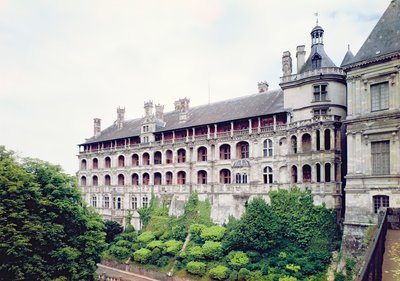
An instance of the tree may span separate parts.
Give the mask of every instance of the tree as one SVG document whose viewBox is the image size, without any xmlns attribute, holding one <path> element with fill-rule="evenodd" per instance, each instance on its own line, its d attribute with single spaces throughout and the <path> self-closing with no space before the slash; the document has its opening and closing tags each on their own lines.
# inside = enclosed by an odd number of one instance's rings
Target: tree
<svg viewBox="0 0 400 281">
<path fill-rule="evenodd" d="M 18 162 L 12 152 L 0 146 L 0 280 L 94 280 L 94 273 L 96 269 L 96 263 L 100 261 L 100 255 L 104 248 L 104 225 L 99 215 L 82 203 L 81 194 L 77 188 L 75 178 L 67 175 L 62 172 L 60 167 L 39 160 L 27 159 Z"/>
<path fill-rule="evenodd" d="M 109 243 L 113 241 L 115 237 L 123 232 L 123 227 L 117 222 L 109 220 L 106 220 L 105 223 L 105 227 L 106 237 L 105 239 L 106 243 Z"/>
</svg>

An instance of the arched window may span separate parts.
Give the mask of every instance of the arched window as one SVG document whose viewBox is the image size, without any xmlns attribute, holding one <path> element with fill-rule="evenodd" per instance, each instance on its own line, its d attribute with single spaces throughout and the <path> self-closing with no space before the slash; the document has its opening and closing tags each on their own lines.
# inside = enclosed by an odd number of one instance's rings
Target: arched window
<svg viewBox="0 0 400 281">
<path fill-rule="evenodd" d="M 292 136 L 291 139 L 291 152 L 294 154 L 298 153 L 297 152 L 297 138 L 296 136 Z"/>
<path fill-rule="evenodd" d="M 179 171 L 177 175 L 177 184 L 181 184 L 182 185 L 186 184 L 186 173 L 183 171 Z"/>
<path fill-rule="evenodd" d="M 96 208 L 97 206 L 97 198 L 98 197 L 94 196 L 92 198 L 92 206 Z"/>
<path fill-rule="evenodd" d="M 122 155 L 121 154 L 118 158 L 118 167 L 122 168 L 123 167 L 125 166 L 125 157 Z"/>
<path fill-rule="evenodd" d="M 98 186 L 98 178 L 95 174 L 92 178 L 92 185 L 94 186 Z"/>
<path fill-rule="evenodd" d="M 271 139 L 268 139 L 264 141 L 264 145 L 263 150 L 264 157 L 269 157 L 273 156 L 273 144 Z"/>
<path fill-rule="evenodd" d="M 118 177 L 118 184 L 119 186 L 123 186 L 125 182 L 124 179 L 124 175 L 123 174 L 119 174 Z"/>
<path fill-rule="evenodd" d="M 142 199 L 142 204 L 143 208 L 147 208 L 149 205 L 149 201 L 147 196 L 144 196 Z"/>
<path fill-rule="evenodd" d="M 302 135 L 302 152 L 311 152 L 311 135 L 307 133 L 306 133 Z"/>
<path fill-rule="evenodd" d="M 154 174 L 154 185 L 161 185 L 162 183 L 162 178 L 161 173 L 157 172 L 155 173 Z"/>
<path fill-rule="evenodd" d="M 296 166 L 292 166 L 291 171 L 291 175 L 292 183 L 297 183 L 298 181 L 297 167 Z"/>
<path fill-rule="evenodd" d="M 80 182 L 81 182 L 81 186 L 86 186 L 86 177 L 84 176 L 82 176 Z"/>
<path fill-rule="evenodd" d="M 331 165 L 330 163 L 326 163 L 325 166 L 325 182 L 330 182 L 331 180 Z"/>
<path fill-rule="evenodd" d="M 95 157 L 92 161 L 92 165 L 94 170 L 98 169 L 98 159 L 96 158 Z"/>
<path fill-rule="evenodd" d="M 173 183 L 173 176 L 172 172 L 166 172 L 166 185 L 172 185 Z"/>
<path fill-rule="evenodd" d="M 105 160 L 105 166 L 106 170 L 107 168 L 111 168 L 111 158 L 110 157 L 106 157 Z"/>
<path fill-rule="evenodd" d="M 328 129 L 326 129 L 324 133 L 324 138 L 325 150 L 330 150 L 331 148 L 331 137 L 330 130 Z"/>
<path fill-rule="evenodd" d="M 231 174 L 230 170 L 226 169 L 222 169 L 220 172 L 220 183 L 223 184 L 230 184 L 231 182 Z"/>
<path fill-rule="evenodd" d="M 182 163 L 186 162 L 186 150 L 184 149 L 179 149 L 177 153 L 178 159 L 177 163 L 178 161 L 178 163 Z"/>
<path fill-rule="evenodd" d="M 110 186 L 111 184 L 111 177 L 109 175 L 105 175 L 104 179 L 105 185 L 106 186 Z"/>
<path fill-rule="evenodd" d="M 273 182 L 273 171 L 271 167 L 267 166 L 268 167 L 265 167 L 263 172 L 264 182 L 266 184 L 272 184 Z"/>
<path fill-rule="evenodd" d="M 316 180 L 317 182 L 321 182 L 321 166 L 318 162 L 316 165 Z"/>
<path fill-rule="evenodd" d="M 303 171 L 303 183 L 310 182 L 311 182 L 311 166 L 307 165 L 304 165 L 303 168 L 302 173 Z"/>
<path fill-rule="evenodd" d="M 137 154 L 133 154 L 132 157 L 132 166 L 138 166 L 139 164 L 139 156 Z"/>
<path fill-rule="evenodd" d="M 157 165 L 162 164 L 162 155 L 160 151 L 156 151 L 154 154 L 154 164 Z"/>
<path fill-rule="evenodd" d="M 132 199 L 132 208 L 133 210 L 137 210 L 138 208 L 138 201 L 136 196 L 133 196 Z"/>
<path fill-rule="evenodd" d="M 207 161 L 207 148 L 205 147 L 202 147 L 198 148 L 198 161 Z"/>
<path fill-rule="evenodd" d="M 198 172 L 198 184 L 207 184 L 207 172 L 203 170 L 199 171 Z"/>
<path fill-rule="evenodd" d="M 321 68 L 321 63 L 322 59 L 320 55 L 317 52 L 312 58 L 312 68 Z"/>
<path fill-rule="evenodd" d="M 242 182 L 242 177 L 240 173 L 237 173 L 235 176 L 235 183 L 237 184 L 241 184 Z"/>
<path fill-rule="evenodd" d="M 389 196 L 385 195 L 375 195 L 377 196 L 373 196 L 374 212 L 375 213 L 377 213 L 379 209 L 379 208 L 384 207 L 389 207 Z"/>
<path fill-rule="evenodd" d="M 173 163 L 173 152 L 171 150 L 167 150 L 166 153 L 166 163 L 168 164 Z"/>
<path fill-rule="evenodd" d="M 230 145 L 226 144 L 224 144 L 220 146 L 220 159 L 223 160 L 227 160 L 231 158 L 231 152 Z"/>
<path fill-rule="evenodd" d="M 84 158 L 81 162 L 81 170 L 86 170 L 87 168 L 87 162 Z"/>
<path fill-rule="evenodd" d="M 150 165 L 150 155 L 148 153 L 144 153 L 143 156 L 143 165 Z"/>
<path fill-rule="evenodd" d="M 242 159 L 249 158 L 249 143 L 244 141 L 243 142 L 239 142 L 236 147 L 237 147 L 237 157 L 238 159 Z"/>
<path fill-rule="evenodd" d="M 318 130 L 316 130 L 316 149 L 318 152 L 321 148 L 321 140 L 320 131 Z"/>
<path fill-rule="evenodd" d="M 246 173 L 244 173 L 242 177 L 242 182 L 243 184 L 247 184 L 248 178 Z"/>
<path fill-rule="evenodd" d="M 143 176 L 142 181 L 143 185 L 149 185 L 150 181 L 150 177 L 148 173 L 144 173 Z"/>
<path fill-rule="evenodd" d="M 139 183 L 139 178 L 138 174 L 134 173 L 132 175 L 132 184 L 133 186 L 137 186 Z"/>
</svg>

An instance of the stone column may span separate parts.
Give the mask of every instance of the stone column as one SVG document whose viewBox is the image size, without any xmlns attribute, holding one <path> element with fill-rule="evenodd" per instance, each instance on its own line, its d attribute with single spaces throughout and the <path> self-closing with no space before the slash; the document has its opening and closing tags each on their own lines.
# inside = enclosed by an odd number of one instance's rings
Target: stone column
<svg viewBox="0 0 400 281">
<path fill-rule="evenodd" d="M 217 138 L 217 124 L 214 124 L 214 138 Z"/>
<path fill-rule="evenodd" d="M 277 127 L 276 120 L 276 115 L 273 115 L 273 130 L 276 131 L 276 125 Z"/>
<path fill-rule="evenodd" d="M 257 128 L 259 134 L 261 131 L 261 119 L 262 118 L 258 117 L 258 127 Z"/>
<path fill-rule="evenodd" d="M 230 133 L 231 137 L 233 137 L 234 125 L 233 121 L 232 123 L 231 121 L 231 129 Z"/>
<path fill-rule="evenodd" d="M 330 142 L 331 150 L 335 150 L 336 149 L 335 144 L 335 129 L 332 129 L 330 133 Z"/>
<path fill-rule="evenodd" d="M 172 143 L 175 143 L 175 131 L 172 131 L 173 137 L 172 139 Z"/>
<path fill-rule="evenodd" d="M 249 134 L 253 133 L 252 132 L 252 120 L 251 119 L 247 120 L 249 121 Z"/>
<path fill-rule="evenodd" d="M 207 125 L 207 139 L 210 139 L 210 127 L 211 126 Z"/>
<path fill-rule="evenodd" d="M 195 139 L 195 129 L 193 126 L 192 131 L 193 135 L 192 136 L 192 141 L 196 140 Z"/>
<path fill-rule="evenodd" d="M 186 129 L 186 142 L 190 141 L 189 140 L 189 129 Z"/>
<path fill-rule="evenodd" d="M 314 129 L 311 133 L 311 150 L 313 151 L 317 151 L 317 141 L 316 132 Z"/>
<path fill-rule="evenodd" d="M 316 164 L 315 164 L 311 166 L 311 182 L 313 183 L 317 182 L 317 171 Z"/>
</svg>

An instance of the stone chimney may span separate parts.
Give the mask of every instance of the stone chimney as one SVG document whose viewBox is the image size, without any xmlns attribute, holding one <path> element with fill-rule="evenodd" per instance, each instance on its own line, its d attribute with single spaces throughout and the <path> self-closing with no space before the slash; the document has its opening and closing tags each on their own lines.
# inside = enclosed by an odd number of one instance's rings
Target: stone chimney
<svg viewBox="0 0 400 281">
<path fill-rule="evenodd" d="M 145 117 L 149 117 L 153 115 L 153 102 L 151 101 L 147 101 L 149 102 L 145 102 L 144 105 L 145 113 Z"/>
<path fill-rule="evenodd" d="M 156 104 L 155 107 L 155 113 L 156 119 L 161 120 L 163 120 L 163 116 L 164 106 L 159 104 Z"/>
<path fill-rule="evenodd" d="M 282 68 L 283 76 L 287 76 L 292 74 L 292 62 L 291 55 L 289 51 L 284 51 L 282 57 Z"/>
<path fill-rule="evenodd" d="M 305 58 L 306 54 L 305 47 L 304 45 L 300 45 L 298 46 L 297 47 L 296 57 L 297 59 L 297 73 L 300 73 L 301 68 L 304 66 L 305 62 Z"/>
<path fill-rule="evenodd" d="M 180 99 L 174 103 L 175 107 L 175 111 L 187 111 L 189 108 L 189 104 L 190 100 L 189 99 L 185 97 L 184 99 Z"/>
<path fill-rule="evenodd" d="M 260 82 L 258 84 L 258 89 L 259 93 L 263 93 L 268 91 L 269 86 L 268 82 L 264 81 Z"/>
<path fill-rule="evenodd" d="M 120 129 L 124 126 L 123 125 L 125 112 L 125 108 L 122 108 L 118 107 L 117 110 L 117 120 L 116 124 L 119 130 Z"/>
<path fill-rule="evenodd" d="M 97 118 L 92 119 L 94 120 L 94 136 L 96 137 L 100 135 L 101 131 L 101 119 Z"/>
</svg>

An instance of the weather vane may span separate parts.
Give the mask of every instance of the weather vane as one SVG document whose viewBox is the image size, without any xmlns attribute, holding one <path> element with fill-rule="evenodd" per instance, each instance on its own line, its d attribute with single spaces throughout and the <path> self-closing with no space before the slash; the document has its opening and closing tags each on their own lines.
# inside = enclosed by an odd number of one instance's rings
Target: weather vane
<svg viewBox="0 0 400 281">
<path fill-rule="evenodd" d="M 317 11 L 315 14 L 314 12 L 314 14 L 316 18 L 316 25 L 318 25 L 318 15 L 319 15 Z"/>
</svg>

